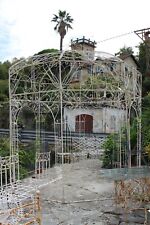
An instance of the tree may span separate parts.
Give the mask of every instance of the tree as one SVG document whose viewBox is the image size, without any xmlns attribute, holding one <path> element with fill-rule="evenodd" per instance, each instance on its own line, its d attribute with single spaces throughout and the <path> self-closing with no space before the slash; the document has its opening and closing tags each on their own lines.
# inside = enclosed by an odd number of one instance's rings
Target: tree
<svg viewBox="0 0 150 225">
<path fill-rule="evenodd" d="M 11 65 L 12 64 L 8 61 L 6 61 L 2 63 L 0 61 L 0 79 L 5 80 L 9 79 L 8 78 L 8 70 Z"/>
<path fill-rule="evenodd" d="M 0 128 L 8 129 L 9 127 L 9 102 L 5 102 L 1 101 L 1 99 L 2 95 L 0 93 Z"/>
<path fill-rule="evenodd" d="M 65 11 L 63 11 L 59 10 L 58 13 L 58 15 L 54 14 L 54 18 L 53 16 L 52 22 L 55 22 L 56 23 L 56 27 L 55 25 L 54 30 L 58 32 L 60 35 L 60 51 L 62 51 L 63 42 L 64 36 L 65 38 L 66 33 L 70 27 L 71 30 L 72 28 L 71 23 L 73 22 L 73 18 L 71 18 L 71 16 Z"/>
<path fill-rule="evenodd" d="M 114 55 L 118 55 L 116 56 L 120 55 L 118 56 L 123 55 L 129 55 L 134 53 L 132 47 L 128 47 L 124 46 L 123 48 L 120 48 L 119 52 Z"/>
<path fill-rule="evenodd" d="M 139 48 L 139 59 L 140 71 L 143 75 L 144 77 L 146 73 L 146 47 L 145 43 L 140 43 Z"/>
<path fill-rule="evenodd" d="M 145 43 L 141 43 L 139 46 L 139 61 L 140 71 L 142 74 L 142 95 L 145 96 L 150 92 L 150 70 L 147 64 L 147 45 Z"/>
<path fill-rule="evenodd" d="M 0 138 L 0 156 L 3 157 L 9 156 L 10 152 L 10 148 L 9 139 L 7 138 Z"/>
<path fill-rule="evenodd" d="M 49 53 L 57 53 L 58 51 L 59 50 L 53 48 L 51 49 L 45 49 L 41 51 L 34 55 L 44 54 Z"/>
<path fill-rule="evenodd" d="M 34 170 L 35 162 L 36 149 L 36 145 L 35 142 L 31 142 L 26 146 L 23 145 L 25 144 L 19 143 L 19 159 L 20 169 L 19 167 L 20 173 L 20 177 L 22 178 L 26 177 L 29 173 L 30 172 Z M 2 137 L 4 138 L 0 138 L 0 157 L 6 157 L 10 155 L 10 143 L 9 138 L 6 138 Z"/>
</svg>

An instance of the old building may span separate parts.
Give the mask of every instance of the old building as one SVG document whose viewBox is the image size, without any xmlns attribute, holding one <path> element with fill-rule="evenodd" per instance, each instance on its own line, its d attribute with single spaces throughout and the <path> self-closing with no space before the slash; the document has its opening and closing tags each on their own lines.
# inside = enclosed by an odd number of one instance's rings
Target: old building
<svg viewBox="0 0 150 225">
<path fill-rule="evenodd" d="M 115 91 L 109 92 L 109 86 L 106 87 L 107 91 L 105 93 L 105 88 L 100 87 L 103 83 L 99 81 L 103 81 L 106 77 L 104 75 L 108 74 L 106 79 L 110 79 L 110 85 L 110 89 L 119 87 L 115 85 L 116 80 L 118 83 L 117 77 L 119 77 L 121 73 L 128 76 L 131 72 L 133 74 L 137 67 L 138 66 L 135 59 L 132 55 L 124 57 L 125 58 L 120 59 L 112 55 L 105 53 L 99 55 L 95 54 L 96 42 L 89 39 L 83 38 L 74 40 L 71 41 L 71 48 L 73 51 L 84 52 L 84 54 L 87 58 L 87 64 L 79 67 L 72 78 L 72 83 L 75 87 L 83 85 L 87 83 L 88 79 L 93 79 L 96 83 L 96 89 L 102 88 L 103 94 L 102 101 L 97 103 L 97 92 L 93 90 L 91 93 L 91 98 L 88 98 L 91 103 L 84 106 L 79 104 L 77 107 L 64 106 L 64 120 L 67 125 L 72 132 L 90 133 L 111 133 L 118 132 L 123 125 L 126 118 L 126 113 L 125 108 L 119 105 L 118 101 L 113 101 L 113 96 L 111 100 L 111 94 Z M 133 90 L 134 86 L 134 80 L 129 78 L 126 83 Z M 122 66 L 124 62 L 126 66 Z M 109 84 L 108 80 L 107 85 Z M 125 86 L 126 84 L 122 84 Z"/>
</svg>

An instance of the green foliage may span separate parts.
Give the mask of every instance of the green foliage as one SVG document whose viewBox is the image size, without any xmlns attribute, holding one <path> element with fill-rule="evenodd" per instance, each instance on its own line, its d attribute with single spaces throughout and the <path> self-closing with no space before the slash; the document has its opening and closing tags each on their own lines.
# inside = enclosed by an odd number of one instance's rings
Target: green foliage
<svg viewBox="0 0 150 225">
<path fill-rule="evenodd" d="M 132 48 L 133 47 L 128 47 L 124 46 L 123 48 L 120 48 L 119 52 L 115 54 L 118 55 L 127 55 L 135 53 L 134 52 Z"/>
<path fill-rule="evenodd" d="M 150 143 L 150 94 L 148 94 L 148 95 L 144 97 L 143 104 L 142 122 L 142 129 L 143 145 L 145 149 L 147 145 L 148 147 Z"/>
<path fill-rule="evenodd" d="M 0 106 L 0 128 L 3 128 L 8 129 L 9 127 L 9 103 L 2 103 L 1 101 Z"/>
<path fill-rule="evenodd" d="M 6 100 L 8 100 L 9 92 L 8 84 L 8 80 L 0 80 L 0 99 L 3 94 L 4 98 L 4 102 Z"/>
<path fill-rule="evenodd" d="M 35 166 L 35 157 L 36 151 L 35 142 L 28 144 L 28 146 L 24 146 L 23 144 L 20 144 L 19 149 L 19 154 L 20 170 L 20 174 L 21 178 L 23 178 L 28 175 L 29 172 L 34 170 Z M 5 157 L 10 155 L 10 147 L 9 138 L 0 138 L 0 155 L 1 157 Z"/>
<path fill-rule="evenodd" d="M 27 145 L 21 144 L 19 146 L 19 159 L 20 165 L 19 163 L 20 169 L 20 178 L 23 178 L 28 176 L 31 172 L 32 171 L 34 171 L 35 165 L 35 161 L 36 149 L 35 142 L 32 142 Z"/>
<path fill-rule="evenodd" d="M 33 143 L 30 143 L 26 146 L 25 146 L 22 144 L 20 144 L 19 155 L 20 164 L 21 168 L 27 171 L 28 172 L 33 171 L 35 166 L 35 161 L 36 147 L 35 142 L 31 142 Z"/>
<path fill-rule="evenodd" d="M 19 165 L 20 179 L 21 179 L 25 178 L 29 175 L 27 170 L 23 167 L 20 165 Z"/>
<path fill-rule="evenodd" d="M 132 150 L 136 148 L 137 142 L 137 118 L 134 118 L 131 124 L 130 130 L 130 134 L 131 148 Z"/>
<path fill-rule="evenodd" d="M 143 149 L 142 156 L 143 162 L 144 164 L 148 162 L 148 157 L 150 160 L 150 93 L 143 98 L 142 107 L 142 115 L 141 119 L 142 129 L 142 151 Z M 137 119 L 134 119 L 131 124 L 130 134 L 131 142 L 131 146 L 132 152 L 136 151 L 137 143 Z"/>
<path fill-rule="evenodd" d="M 0 106 L 0 128 L 8 128 L 9 120 L 9 109 L 8 104 L 6 104 L 7 101 L 8 103 L 9 94 L 9 90 L 8 79 L 9 75 L 8 77 L 8 71 L 11 64 L 9 61 L 8 61 L 1 63 L 0 61 L 0 103 L 1 101 Z M 3 102 L 5 102 L 6 103 L 4 105 Z"/>
<path fill-rule="evenodd" d="M 6 95 L 2 93 L 1 95 L 0 93 L 0 102 L 4 102 L 8 101 L 8 99 Z"/>
<path fill-rule="evenodd" d="M 10 151 L 9 148 L 10 150 L 9 139 L 7 138 L 0 138 L 0 156 L 3 157 L 9 156 L 10 152 Z"/>
<path fill-rule="evenodd" d="M 143 96 L 147 95 L 149 93 L 150 89 L 150 77 L 145 76 L 144 78 L 143 76 L 143 91 L 142 89 Z"/>
<path fill-rule="evenodd" d="M 58 13 L 58 15 L 54 14 L 54 17 L 52 18 L 52 22 L 55 22 L 56 24 L 54 28 L 54 30 L 58 32 L 60 35 L 60 51 L 62 51 L 62 48 L 64 36 L 65 36 L 68 30 L 68 29 L 72 29 L 72 26 L 71 25 L 73 21 L 73 17 L 72 19 L 71 16 L 65 11 L 63 11 L 59 10 Z"/>
<path fill-rule="evenodd" d="M 144 110 L 148 111 L 147 110 L 149 111 L 150 105 L 150 93 L 149 93 L 145 96 L 144 97 L 142 103 L 142 109 L 144 113 Z"/>
<path fill-rule="evenodd" d="M 146 47 L 145 43 L 141 43 L 139 46 L 139 58 L 140 72 L 141 72 L 143 76 L 145 76 L 146 70 Z"/>
<path fill-rule="evenodd" d="M 144 149 L 146 154 L 147 154 L 149 159 L 150 159 L 150 143 L 148 143 L 145 147 Z"/>
<path fill-rule="evenodd" d="M 147 95 L 150 90 L 150 68 L 147 68 L 147 59 L 146 61 L 147 55 L 147 50 L 148 46 L 144 43 L 141 43 L 139 46 L 139 61 L 140 71 L 142 74 L 142 94 L 143 96 Z"/>
<path fill-rule="evenodd" d="M 28 130 L 28 129 L 30 130 L 35 129 L 35 125 L 36 127 L 35 122 L 36 124 L 35 119 L 35 115 L 31 109 L 27 107 L 25 108 L 23 108 L 20 112 L 19 116 L 18 117 L 18 124 L 22 126 L 23 128 Z"/>
<path fill-rule="evenodd" d="M 139 59 L 140 71 L 142 74 L 142 82 L 143 80 L 142 89 L 143 100 L 142 103 L 142 146 L 146 155 L 147 155 L 150 160 L 150 147 L 149 149 L 150 145 L 150 75 L 150 70 L 149 72 L 146 63 L 147 51 L 147 47 L 148 47 L 144 42 L 139 45 Z"/>
<path fill-rule="evenodd" d="M 115 162 L 117 162 L 117 157 L 118 145 L 116 139 L 117 141 L 117 136 L 114 134 L 112 134 L 108 136 L 102 147 L 103 147 L 105 151 L 104 150 L 103 163 L 103 168 L 113 168 Z"/>
<path fill-rule="evenodd" d="M 3 63 L 0 62 L 0 78 L 1 80 L 5 80 L 8 79 L 8 70 L 11 64 L 9 61 L 7 61 Z"/>
<path fill-rule="evenodd" d="M 41 54 L 50 53 L 57 53 L 58 51 L 58 50 L 53 48 L 51 49 L 45 49 L 37 53 L 37 55 Z"/>
<path fill-rule="evenodd" d="M 8 61 L 7 61 L 3 63 L 0 62 L 0 101 L 8 101 L 9 92 L 8 83 L 8 70 L 10 66 L 10 62 Z"/>
</svg>

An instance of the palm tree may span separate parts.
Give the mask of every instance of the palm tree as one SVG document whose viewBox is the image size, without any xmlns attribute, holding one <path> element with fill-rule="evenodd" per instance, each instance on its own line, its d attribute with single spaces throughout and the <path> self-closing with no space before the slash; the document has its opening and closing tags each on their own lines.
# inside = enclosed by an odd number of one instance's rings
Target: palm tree
<svg viewBox="0 0 150 225">
<path fill-rule="evenodd" d="M 54 16 L 52 20 L 52 22 L 56 22 L 56 27 L 55 25 L 54 30 L 56 30 L 60 35 L 60 51 L 62 51 L 63 40 L 65 35 L 69 28 L 72 29 L 71 22 L 72 24 L 73 20 L 69 14 L 70 13 L 68 13 L 65 11 L 63 11 L 59 10 L 58 13 L 58 15 L 54 14 Z"/>
</svg>

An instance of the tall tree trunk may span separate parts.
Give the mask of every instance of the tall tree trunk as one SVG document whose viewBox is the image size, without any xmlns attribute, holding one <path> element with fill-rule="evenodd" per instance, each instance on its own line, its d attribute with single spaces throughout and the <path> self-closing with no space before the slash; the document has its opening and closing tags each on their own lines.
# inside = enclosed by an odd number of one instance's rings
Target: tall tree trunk
<svg viewBox="0 0 150 225">
<path fill-rule="evenodd" d="M 61 37 L 60 35 L 60 51 L 62 52 L 63 39 L 62 35 Z"/>
</svg>

